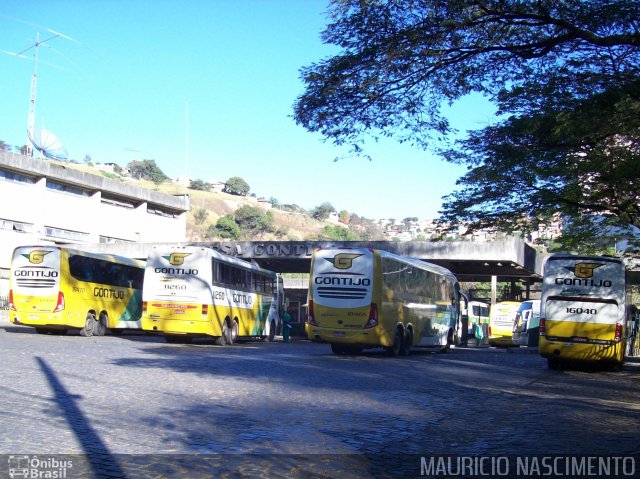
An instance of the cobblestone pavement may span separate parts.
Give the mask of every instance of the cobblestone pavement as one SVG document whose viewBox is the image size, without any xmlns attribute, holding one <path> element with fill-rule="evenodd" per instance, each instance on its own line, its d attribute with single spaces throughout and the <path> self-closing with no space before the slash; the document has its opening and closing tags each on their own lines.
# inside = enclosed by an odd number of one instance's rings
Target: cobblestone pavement
<svg viewBox="0 0 640 479">
<path fill-rule="evenodd" d="M 434 457 L 488 457 L 550 454 L 640 456 L 640 362 L 631 359 L 620 373 L 592 370 L 551 371 L 535 351 L 481 347 L 457 348 L 447 353 L 416 351 L 409 357 L 392 358 L 376 351 L 357 356 L 333 356 L 328 345 L 306 342 L 250 342 L 221 347 L 205 341 L 189 345 L 166 344 L 160 337 L 136 334 L 90 338 L 36 334 L 32 328 L 0 325 L 0 478 L 23 458 L 50 474 L 63 460 L 73 461 L 64 477 L 335 477 L 346 478 L 421 477 L 423 460 Z M 640 476 L 640 461 L 636 459 L 634 472 Z"/>
</svg>

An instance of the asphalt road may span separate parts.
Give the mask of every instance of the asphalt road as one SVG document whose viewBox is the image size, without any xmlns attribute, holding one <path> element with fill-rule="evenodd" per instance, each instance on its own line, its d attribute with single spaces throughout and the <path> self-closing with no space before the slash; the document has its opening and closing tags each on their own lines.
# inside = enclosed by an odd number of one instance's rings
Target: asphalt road
<svg viewBox="0 0 640 479">
<path fill-rule="evenodd" d="M 617 477 L 640 477 L 640 361 L 630 360 L 621 373 L 593 369 L 549 371 L 544 360 L 531 350 L 481 347 L 457 348 L 447 353 L 416 351 L 409 357 L 390 358 L 379 350 L 356 356 L 334 356 L 328 345 L 299 341 L 284 343 L 249 342 L 223 347 L 204 341 L 189 345 L 166 344 L 161 337 L 137 334 L 91 338 L 36 334 L 32 328 L 0 325 L 0 478 L 36 469 L 42 477 L 109 477 L 343 477 L 515 477 L 515 462 L 501 464 L 500 460 L 554 456 L 614 456 L 625 462 Z M 445 458 L 449 461 L 447 472 L 434 467 Z M 462 462 L 468 469 L 451 470 Z"/>
</svg>

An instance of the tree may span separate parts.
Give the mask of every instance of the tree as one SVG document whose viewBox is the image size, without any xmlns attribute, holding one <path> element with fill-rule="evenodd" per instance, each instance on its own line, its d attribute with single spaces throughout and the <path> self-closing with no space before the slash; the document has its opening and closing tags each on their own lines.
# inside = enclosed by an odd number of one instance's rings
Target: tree
<svg viewBox="0 0 640 479">
<path fill-rule="evenodd" d="M 271 211 L 265 212 L 262 208 L 245 205 L 236 210 L 233 216 L 236 223 L 242 231 L 253 234 L 270 233 L 275 231 L 275 220 Z"/>
<path fill-rule="evenodd" d="M 190 189 L 201 191 L 209 191 L 211 188 L 211 184 L 202 180 L 198 179 L 194 180 L 190 180 L 189 186 L 189 190 Z"/>
<path fill-rule="evenodd" d="M 360 240 L 360 237 L 355 233 L 351 231 L 346 228 L 339 226 L 326 225 L 323 229 L 318 238 L 321 241 L 355 241 Z"/>
<path fill-rule="evenodd" d="M 0 140 L 0 151 L 10 151 L 11 149 L 11 147 L 7 144 L 4 141 Z"/>
<path fill-rule="evenodd" d="M 207 236 L 217 236 L 223 239 L 232 239 L 234 240 L 240 238 L 240 228 L 231 215 L 227 215 L 219 218 L 216 224 L 212 229 L 210 226 Z"/>
<path fill-rule="evenodd" d="M 348 225 L 350 221 L 350 213 L 346 210 L 341 210 L 338 215 L 339 217 L 339 221 L 344 224 Z"/>
<path fill-rule="evenodd" d="M 249 185 L 245 180 L 241 178 L 236 176 L 236 177 L 229 178 L 225 184 L 223 191 L 232 194 L 236 195 L 245 196 L 249 193 L 250 189 Z"/>
<path fill-rule="evenodd" d="M 640 227 L 637 178 L 640 129 L 640 45 L 640 2 L 625 0 L 592 1 L 570 0 L 504 0 L 382 1 L 336 0 L 330 5 L 331 21 L 323 33 L 324 42 L 341 46 L 341 53 L 301 70 L 306 89 L 293 106 L 296 121 L 310 131 L 319 132 L 337 144 L 352 144 L 356 151 L 361 151 L 365 136 L 392 136 L 426 149 L 453 132 L 440 107 L 474 92 L 488 96 L 498 107 L 497 123 L 475 132 L 457 143 L 439 143 L 441 154 L 450 161 L 466 164 L 470 170 L 459 182 L 460 189 L 447 198 L 442 216 L 453 225 L 462 221 L 474 228 L 491 226 L 511 231 L 560 209 L 570 221 L 596 214 L 606 219 L 607 226 Z M 611 188 L 617 182 L 622 188 Z"/>
<path fill-rule="evenodd" d="M 317 220 L 322 221 L 326 220 L 330 215 L 331 213 L 336 212 L 335 208 L 329 202 L 325 202 L 315 208 L 312 212 L 312 217 Z"/>
<path fill-rule="evenodd" d="M 141 161 L 132 161 L 127 166 L 133 178 L 142 179 L 151 181 L 157 184 L 159 184 L 169 179 L 164 173 L 156 164 L 154 160 L 145 159 Z"/>
</svg>

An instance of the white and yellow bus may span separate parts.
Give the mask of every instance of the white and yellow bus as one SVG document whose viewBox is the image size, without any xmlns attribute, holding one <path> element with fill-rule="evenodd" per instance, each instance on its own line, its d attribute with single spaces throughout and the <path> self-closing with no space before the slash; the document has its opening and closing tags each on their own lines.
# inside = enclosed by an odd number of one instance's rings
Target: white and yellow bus
<svg viewBox="0 0 640 479">
<path fill-rule="evenodd" d="M 184 246 L 165 249 L 153 248 L 148 255 L 144 279 L 142 329 L 163 333 L 167 342 L 187 342 L 196 337 L 214 337 L 219 345 L 232 344 L 239 338 L 260 338 L 272 341 L 280 324 L 280 317 L 283 299 L 282 279 L 279 275 L 242 260 L 225 255 L 209 248 Z"/>
<path fill-rule="evenodd" d="M 335 354 L 358 353 L 367 348 L 385 348 L 390 355 L 408 355 L 412 347 L 423 346 L 447 349 L 455 343 L 460 319 L 460 294 L 458 282 L 453 274 L 447 269 L 412 258 L 399 256 L 385 251 L 362 248 L 347 248 L 343 249 L 317 249 L 312 257 L 308 298 L 308 318 L 306 329 L 308 339 L 329 343 Z"/>
<path fill-rule="evenodd" d="M 490 309 L 490 313 L 488 331 L 488 343 L 493 346 L 513 346 L 512 338 L 514 323 L 519 308 L 522 303 L 514 301 L 502 301 L 492 305 Z"/>
<path fill-rule="evenodd" d="M 557 369 L 570 361 L 609 363 L 614 370 L 621 370 L 624 361 L 626 345 L 626 292 L 625 269 L 621 260 L 615 257 L 599 256 L 583 256 L 564 254 L 556 254 L 549 257 L 544 265 L 541 306 L 539 354 L 547 359 L 549 368 Z"/>
<path fill-rule="evenodd" d="M 79 329 L 82 336 L 95 336 L 104 335 L 108 328 L 117 333 L 125 329 L 140 329 L 142 284 L 144 275 L 144 262 L 128 258 L 107 254 L 98 254 L 54 246 L 22 246 L 14 250 L 11 266 L 9 299 L 10 321 L 15 324 L 33 326 L 40 333 L 52 333 L 63 334 L 69 329 Z"/>
</svg>

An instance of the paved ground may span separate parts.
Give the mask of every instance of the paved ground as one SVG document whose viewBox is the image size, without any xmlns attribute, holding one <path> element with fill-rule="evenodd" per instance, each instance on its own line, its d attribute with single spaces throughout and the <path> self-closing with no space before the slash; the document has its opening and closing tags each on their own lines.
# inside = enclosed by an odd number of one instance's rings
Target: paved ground
<svg viewBox="0 0 640 479">
<path fill-rule="evenodd" d="M 191 345 L 169 345 L 156 336 L 134 335 L 98 337 L 37 335 L 31 328 L 0 325 L 0 455 L 0 478 L 22 460 L 50 474 L 56 467 L 68 477 L 341 477 L 422 477 L 424 462 L 446 456 L 456 458 L 562 454 L 634 456 L 634 474 L 640 473 L 640 362 L 628 362 L 621 373 L 588 370 L 549 371 L 543 358 L 524 349 L 458 348 L 448 353 L 417 352 L 409 357 L 391 358 L 377 351 L 354 357 L 332 355 L 329 346 L 302 341 L 287 344 L 254 342 L 222 347 L 204 342 Z M 65 470 L 63 461 L 73 461 Z"/>
</svg>

